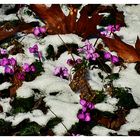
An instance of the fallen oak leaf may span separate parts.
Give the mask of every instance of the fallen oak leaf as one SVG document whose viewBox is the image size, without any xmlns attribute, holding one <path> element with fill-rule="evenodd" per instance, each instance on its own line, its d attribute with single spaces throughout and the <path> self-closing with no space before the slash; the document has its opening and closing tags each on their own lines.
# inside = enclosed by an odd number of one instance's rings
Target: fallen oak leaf
<svg viewBox="0 0 140 140">
<path fill-rule="evenodd" d="M 140 61 L 140 56 L 139 51 L 138 53 L 139 47 L 137 46 L 140 46 L 139 44 L 140 44 L 139 38 L 138 37 L 135 45 L 137 47 L 135 48 L 132 46 L 128 44 L 127 44 L 120 39 L 120 37 L 115 34 L 113 34 L 114 36 L 114 38 L 108 38 L 104 36 L 101 36 L 100 34 L 100 36 L 105 44 L 109 47 L 110 51 L 114 51 L 117 52 L 117 55 L 122 58 L 125 62 L 130 63 L 131 63 L 135 62 Z"/>
<path fill-rule="evenodd" d="M 78 69 L 74 75 L 72 80 L 70 84 L 69 85 L 73 91 L 78 92 L 76 91 L 80 91 L 80 98 L 83 99 L 88 100 L 86 101 L 91 101 L 95 98 L 96 94 L 96 93 L 91 87 L 88 82 L 86 78 L 87 69 L 83 68 L 79 68 L 81 69 Z"/>
</svg>

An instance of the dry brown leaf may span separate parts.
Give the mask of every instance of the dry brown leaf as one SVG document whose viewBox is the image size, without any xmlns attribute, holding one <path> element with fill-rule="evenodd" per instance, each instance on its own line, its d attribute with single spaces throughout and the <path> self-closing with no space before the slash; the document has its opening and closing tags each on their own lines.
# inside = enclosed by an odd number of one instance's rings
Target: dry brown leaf
<svg viewBox="0 0 140 140">
<path fill-rule="evenodd" d="M 126 42 L 121 41 L 120 37 L 115 34 L 114 33 L 114 38 L 109 38 L 101 36 L 101 37 L 105 44 L 109 47 L 110 51 L 113 51 L 117 52 L 118 56 L 122 58 L 125 62 L 131 63 L 135 62 L 140 61 L 140 56 L 139 52 L 140 46 L 139 48 L 140 44 L 140 41 L 138 37 L 136 43 L 136 48 L 134 48 L 134 47 L 130 45 L 125 43 Z"/>
<path fill-rule="evenodd" d="M 69 84 L 72 90 L 76 92 L 79 91 L 80 91 L 81 94 L 80 95 L 81 98 L 86 100 L 88 101 L 92 101 L 95 97 L 96 94 L 94 90 L 92 90 L 86 78 L 86 76 L 87 70 L 84 68 L 79 68 L 81 69 L 77 70 L 73 77 L 73 79 L 70 84 Z"/>
<path fill-rule="evenodd" d="M 32 10 L 45 22 L 48 29 L 48 33 L 51 34 L 60 34 L 75 33 L 85 38 L 92 34 L 94 35 L 98 33 L 96 26 L 99 25 L 102 19 L 102 15 L 99 15 L 99 10 L 97 10 L 97 6 L 93 5 L 94 7 L 94 8 L 91 13 L 91 17 L 89 17 L 89 11 L 88 7 L 90 7 L 91 10 L 92 5 L 91 5 L 84 6 L 86 7 L 82 9 L 80 13 L 81 14 L 79 19 L 75 19 L 77 18 L 77 13 L 78 9 L 73 5 L 70 5 L 69 8 L 69 15 L 67 16 L 66 17 L 58 4 L 53 4 L 50 8 L 45 5 L 35 4 L 31 5 L 30 6 L 31 10 Z"/>
<path fill-rule="evenodd" d="M 0 41 L 13 36 L 14 35 L 18 32 L 20 32 L 31 33 L 32 31 L 32 26 L 30 24 L 26 23 L 22 22 L 24 23 L 21 22 L 18 26 L 14 27 L 12 26 L 8 27 L 10 26 L 7 27 L 7 25 L 4 25 L 0 27 Z"/>
<path fill-rule="evenodd" d="M 127 114 L 126 112 L 128 111 L 125 110 L 119 110 L 116 112 L 116 116 L 112 118 L 110 118 L 106 116 L 100 116 L 97 121 L 99 124 L 104 126 L 110 129 L 117 130 L 119 130 L 122 125 L 126 123 L 126 119 L 125 118 Z"/>
</svg>

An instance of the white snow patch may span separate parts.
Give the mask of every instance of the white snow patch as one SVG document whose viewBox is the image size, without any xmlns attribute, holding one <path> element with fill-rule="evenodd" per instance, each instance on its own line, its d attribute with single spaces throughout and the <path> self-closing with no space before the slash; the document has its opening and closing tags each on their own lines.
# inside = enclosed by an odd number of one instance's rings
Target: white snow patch
<svg viewBox="0 0 140 140">
<path fill-rule="evenodd" d="M 116 109 L 113 105 L 109 104 L 102 102 L 104 103 L 97 103 L 95 106 L 96 109 L 103 111 L 107 111 L 113 113 Z"/>
<path fill-rule="evenodd" d="M 96 126 L 92 128 L 91 131 L 92 133 L 98 136 L 105 136 L 109 135 L 110 132 L 113 133 L 117 132 L 116 131 L 106 128 L 102 126 Z"/>
<path fill-rule="evenodd" d="M 12 107 L 11 108 L 10 102 L 11 98 L 3 98 L 5 99 L 0 99 L 0 105 L 2 106 L 3 110 L 3 112 L 9 112 L 10 111 Z"/>
<path fill-rule="evenodd" d="M 16 92 L 17 94 L 16 93 L 17 97 L 23 98 L 27 98 L 32 96 L 34 92 L 33 93 L 33 89 L 32 91 L 28 86 L 22 85 L 22 86 L 18 88 Z"/>
<path fill-rule="evenodd" d="M 8 82 L 3 82 L 5 83 L 0 84 L 0 90 L 8 89 L 12 84 Z"/>
<path fill-rule="evenodd" d="M 120 4 L 116 6 L 119 8 L 117 9 L 124 12 L 125 22 L 127 26 L 127 27 L 120 28 L 122 29 L 118 32 L 117 33 L 118 35 L 123 36 L 123 41 L 125 41 L 125 42 L 130 44 L 134 46 L 137 36 L 140 36 L 140 15 L 139 13 L 140 7 L 139 3 L 138 5 L 130 5 L 132 6 L 122 5 Z"/>
</svg>

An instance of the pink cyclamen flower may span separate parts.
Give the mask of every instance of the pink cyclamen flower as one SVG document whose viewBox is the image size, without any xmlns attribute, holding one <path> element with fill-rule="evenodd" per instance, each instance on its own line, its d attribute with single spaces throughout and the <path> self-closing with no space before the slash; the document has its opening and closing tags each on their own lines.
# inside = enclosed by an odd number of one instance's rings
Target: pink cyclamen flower
<svg viewBox="0 0 140 140">
<path fill-rule="evenodd" d="M 79 120 L 84 120 L 85 118 L 85 114 L 82 112 L 78 114 L 77 117 Z"/>
<path fill-rule="evenodd" d="M 90 113 L 86 113 L 85 116 L 84 121 L 89 122 L 91 120 Z"/>
<path fill-rule="evenodd" d="M 76 58 L 76 63 L 79 64 L 83 63 L 82 62 L 82 59 L 78 58 L 77 60 Z"/>
<path fill-rule="evenodd" d="M 0 64 L 1 66 L 5 66 L 9 64 L 9 62 L 8 58 L 4 58 L 0 60 Z"/>
<path fill-rule="evenodd" d="M 82 112 L 86 112 L 87 111 L 87 107 L 83 106 L 82 107 Z"/>
<path fill-rule="evenodd" d="M 33 31 L 34 35 L 37 36 L 41 33 L 40 32 L 39 27 L 35 27 Z"/>
<path fill-rule="evenodd" d="M 24 63 L 23 67 L 23 71 L 26 72 L 30 72 L 30 65 L 28 63 Z"/>
<path fill-rule="evenodd" d="M 30 67 L 30 71 L 35 72 L 36 71 L 35 66 L 31 65 Z"/>
<path fill-rule="evenodd" d="M 13 57 L 9 59 L 9 61 L 10 65 L 15 66 L 17 63 L 16 59 L 14 59 Z"/>
<path fill-rule="evenodd" d="M 62 78 L 67 78 L 69 76 L 68 71 L 69 70 L 65 67 L 55 67 L 54 71 L 53 72 L 54 75 L 57 76 L 61 77 Z"/>
<path fill-rule="evenodd" d="M 36 43 L 34 46 L 29 48 L 29 52 L 32 53 L 38 53 L 38 45 Z"/>
<path fill-rule="evenodd" d="M 119 24 L 118 23 L 115 27 L 116 31 L 120 31 L 120 27 L 121 28 Z"/>
<path fill-rule="evenodd" d="M 22 71 L 21 73 L 18 73 L 17 77 L 18 79 L 23 81 L 24 79 L 25 81 L 25 75 Z"/>
<path fill-rule="evenodd" d="M 82 99 L 80 99 L 80 103 L 82 106 L 86 106 L 87 104 L 86 100 Z"/>
<path fill-rule="evenodd" d="M 118 57 L 113 55 L 111 58 L 111 62 L 114 63 L 114 64 L 119 62 L 119 58 Z"/>
<path fill-rule="evenodd" d="M 104 58 L 106 59 L 110 59 L 111 58 L 111 54 L 108 52 L 104 52 Z"/>
<path fill-rule="evenodd" d="M 42 35 L 42 34 L 46 33 L 46 27 L 35 27 L 33 31 L 34 35 L 37 36 Z"/>
<path fill-rule="evenodd" d="M 62 67 L 62 72 L 64 77 L 68 77 L 69 76 L 68 71 L 69 70 L 65 67 Z"/>
<path fill-rule="evenodd" d="M 7 50 L 5 49 L 0 49 L 0 54 L 4 55 L 7 54 Z"/>
<path fill-rule="evenodd" d="M 113 32 L 112 33 L 116 31 L 120 31 L 120 25 L 118 24 L 116 25 L 108 25 L 107 27 L 107 31 Z"/>
<path fill-rule="evenodd" d="M 47 29 L 46 31 L 46 27 L 41 27 L 39 28 L 40 32 L 41 33 L 43 34 L 46 33 Z"/>
<path fill-rule="evenodd" d="M 42 56 L 42 52 L 40 50 L 38 53 L 38 57 L 41 62 Z"/>
<path fill-rule="evenodd" d="M 74 63 L 72 59 L 68 59 L 67 62 L 68 66 L 69 64 L 70 66 L 74 64 Z"/>
<path fill-rule="evenodd" d="M 7 74 L 13 74 L 14 73 L 14 69 L 8 66 L 5 66 L 5 68 L 4 72 Z"/>
<path fill-rule="evenodd" d="M 95 108 L 94 104 L 92 102 L 88 102 L 87 105 L 88 108 L 92 110 Z"/>
</svg>

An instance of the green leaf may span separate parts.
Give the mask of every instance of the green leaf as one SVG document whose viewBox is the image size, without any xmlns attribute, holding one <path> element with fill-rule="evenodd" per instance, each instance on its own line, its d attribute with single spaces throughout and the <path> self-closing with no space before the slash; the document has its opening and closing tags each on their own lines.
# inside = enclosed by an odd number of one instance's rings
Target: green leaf
<svg viewBox="0 0 140 140">
<path fill-rule="evenodd" d="M 108 75 L 106 78 L 106 79 L 110 79 L 111 81 L 119 79 L 119 73 L 115 73 Z"/>
<path fill-rule="evenodd" d="M 15 114 L 20 113 L 27 112 L 31 110 L 34 104 L 34 96 L 32 96 L 28 98 L 21 98 L 15 97 L 12 103 L 11 102 L 12 108 L 12 113 Z"/>
<path fill-rule="evenodd" d="M 52 45 L 49 45 L 47 49 L 47 52 L 48 56 L 47 54 L 46 59 L 51 59 L 52 57 L 54 61 L 55 58 L 55 56 L 54 47 Z"/>
<path fill-rule="evenodd" d="M 103 94 L 103 91 L 96 91 L 96 95 L 94 99 L 93 98 L 93 102 L 94 104 L 98 103 L 103 102 L 106 96 L 107 95 Z"/>
<path fill-rule="evenodd" d="M 31 122 L 27 124 L 22 128 L 21 129 L 19 133 L 20 136 L 31 136 L 40 135 L 40 130 L 42 127 L 35 122 Z"/>
<path fill-rule="evenodd" d="M 52 129 L 58 124 L 62 122 L 62 119 L 57 117 L 54 117 L 56 118 L 52 118 L 51 121 L 50 119 L 46 126 L 50 129 Z"/>
<path fill-rule="evenodd" d="M 11 124 L 13 123 L 5 121 L 4 119 L 0 119 L 0 136 L 10 136 L 12 131 L 12 127 Z"/>
<path fill-rule="evenodd" d="M 134 100 L 134 99 L 131 93 L 129 93 L 130 91 L 130 89 L 126 88 L 121 88 L 115 87 L 113 90 L 113 96 L 119 99 L 118 104 L 117 102 L 117 106 L 120 106 L 128 109 L 137 108 L 138 106 Z"/>
</svg>

